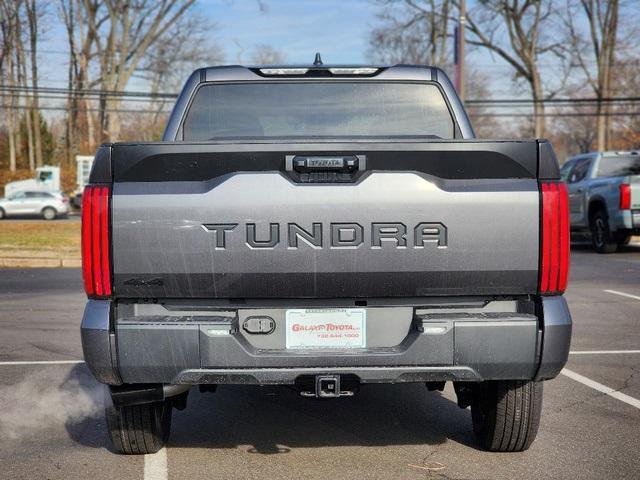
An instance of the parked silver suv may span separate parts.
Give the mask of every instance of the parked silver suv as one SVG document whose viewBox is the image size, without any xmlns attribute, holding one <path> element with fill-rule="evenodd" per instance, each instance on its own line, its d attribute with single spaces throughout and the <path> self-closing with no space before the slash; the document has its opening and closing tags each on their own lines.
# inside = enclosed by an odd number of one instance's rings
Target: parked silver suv
<svg viewBox="0 0 640 480">
<path fill-rule="evenodd" d="M 561 168 L 561 177 L 567 182 L 569 193 L 571 231 L 590 231 L 594 248 L 598 253 L 611 253 L 616 251 L 619 245 L 627 243 L 633 235 L 640 235 L 640 151 L 622 151 L 618 152 L 594 152 L 571 157 Z"/>
<path fill-rule="evenodd" d="M 6 198 L 0 198 L 0 219 L 10 216 L 25 216 L 36 215 L 40 216 L 46 220 L 50 220 L 69 214 L 69 199 L 64 193 L 60 192 L 30 191 L 21 191 L 13 194 Z"/>
</svg>

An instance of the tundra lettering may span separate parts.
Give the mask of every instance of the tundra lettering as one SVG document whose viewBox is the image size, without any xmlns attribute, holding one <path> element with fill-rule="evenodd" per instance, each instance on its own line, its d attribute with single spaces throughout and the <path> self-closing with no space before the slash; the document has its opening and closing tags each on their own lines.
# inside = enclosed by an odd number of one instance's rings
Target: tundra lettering
<svg viewBox="0 0 640 480">
<path fill-rule="evenodd" d="M 382 248 L 384 241 L 398 249 L 407 248 L 407 227 L 402 223 L 371 223 L 371 248 L 377 249 Z M 330 248 L 336 249 L 345 248 L 357 248 L 364 244 L 364 228 L 356 223 L 330 223 Z M 313 221 L 311 231 L 295 223 L 287 223 L 287 245 L 289 249 L 299 249 L 299 239 L 310 247 L 316 249 L 323 248 L 323 223 Z M 427 242 L 434 243 L 439 247 L 447 247 L 447 227 L 441 223 L 419 223 L 413 230 L 413 248 L 424 248 Z M 246 237 L 246 245 L 252 249 L 270 249 L 276 247 L 280 242 L 280 223 L 269 223 L 268 238 L 257 238 L 259 227 L 254 223 L 247 223 L 245 227 Z M 223 224 L 202 224 L 205 231 L 214 232 L 215 249 L 227 249 L 227 233 L 232 231 L 238 226 L 237 222 Z"/>
</svg>

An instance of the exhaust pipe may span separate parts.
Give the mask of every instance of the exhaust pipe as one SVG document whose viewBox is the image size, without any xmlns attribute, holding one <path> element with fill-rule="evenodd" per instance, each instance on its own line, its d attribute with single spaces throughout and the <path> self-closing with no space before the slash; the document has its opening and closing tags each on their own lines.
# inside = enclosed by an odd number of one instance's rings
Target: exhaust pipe
<svg viewBox="0 0 640 480">
<path fill-rule="evenodd" d="M 114 406 L 118 407 L 125 406 L 139 405 L 149 403 L 161 402 L 168 398 L 176 396 L 188 391 L 192 385 L 188 384 L 182 384 L 178 385 L 170 384 L 128 384 L 120 386 L 109 386 L 112 401 Z"/>
</svg>

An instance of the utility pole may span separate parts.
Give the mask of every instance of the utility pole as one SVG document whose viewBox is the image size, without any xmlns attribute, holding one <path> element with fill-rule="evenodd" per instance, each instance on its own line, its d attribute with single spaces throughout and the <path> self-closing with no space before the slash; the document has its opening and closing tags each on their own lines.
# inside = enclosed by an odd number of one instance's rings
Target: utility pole
<svg viewBox="0 0 640 480">
<path fill-rule="evenodd" d="M 466 0 L 460 0 L 459 5 L 459 16 L 458 25 L 456 31 L 456 85 L 459 97 L 463 103 L 465 100 L 465 39 L 466 17 Z"/>
</svg>

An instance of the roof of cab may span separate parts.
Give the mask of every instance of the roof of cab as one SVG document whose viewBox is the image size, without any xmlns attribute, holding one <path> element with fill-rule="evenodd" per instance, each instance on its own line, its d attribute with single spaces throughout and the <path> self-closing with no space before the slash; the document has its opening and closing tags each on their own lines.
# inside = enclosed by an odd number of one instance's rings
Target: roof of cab
<svg viewBox="0 0 640 480">
<path fill-rule="evenodd" d="M 248 66 L 236 65 L 204 67 L 195 71 L 193 75 L 200 75 L 200 81 L 220 81 L 293 78 L 299 79 L 336 78 L 357 78 L 361 79 L 372 78 L 390 80 L 400 80 L 437 81 L 439 76 L 446 75 L 440 68 L 423 65 L 357 65 L 256 65 Z"/>
</svg>

